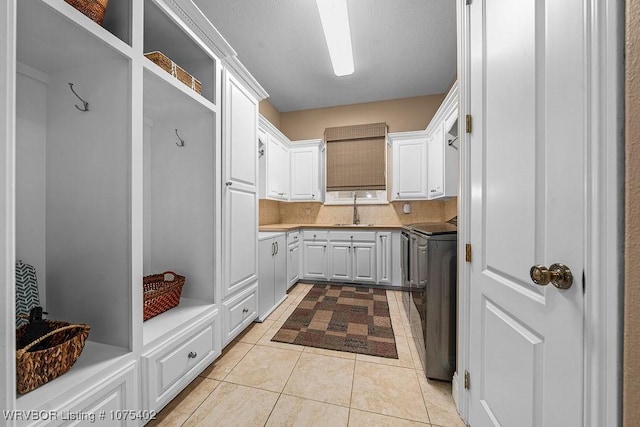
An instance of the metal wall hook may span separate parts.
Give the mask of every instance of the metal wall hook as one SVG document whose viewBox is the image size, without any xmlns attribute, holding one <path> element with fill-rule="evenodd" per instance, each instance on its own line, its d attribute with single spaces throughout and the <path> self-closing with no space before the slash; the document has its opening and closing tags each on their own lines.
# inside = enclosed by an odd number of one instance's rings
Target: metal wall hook
<svg viewBox="0 0 640 427">
<path fill-rule="evenodd" d="M 73 83 L 68 83 L 71 90 L 76 97 L 82 102 L 83 106 L 83 108 L 81 108 L 76 104 L 75 103 L 75 107 L 80 111 L 86 112 L 89 111 L 89 103 L 83 100 L 76 92 L 73 87 Z"/>
<path fill-rule="evenodd" d="M 176 142 L 176 145 L 179 147 L 184 147 L 185 143 L 185 141 L 180 137 L 178 133 L 178 129 L 176 127 L 175 131 L 176 135 L 180 142 Z"/>
</svg>

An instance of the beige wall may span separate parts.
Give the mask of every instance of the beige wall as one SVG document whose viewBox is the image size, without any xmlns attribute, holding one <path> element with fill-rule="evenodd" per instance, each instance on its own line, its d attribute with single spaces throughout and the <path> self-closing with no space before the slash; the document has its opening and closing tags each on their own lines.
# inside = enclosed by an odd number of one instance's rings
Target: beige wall
<svg viewBox="0 0 640 427">
<path fill-rule="evenodd" d="M 640 275 L 640 167 L 640 124 L 637 119 L 640 115 L 640 0 L 627 0 L 626 5 L 626 97 L 625 102 L 626 114 L 625 193 L 625 266 L 624 327 L 623 426 L 636 426 L 640 421 Z"/>
<path fill-rule="evenodd" d="M 277 128 L 280 129 L 281 119 L 280 117 L 281 113 L 272 105 L 268 99 L 266 99 L 259 102 L 259 113 L 262 115 Z"/>
<path fill-rule="evenodd" d="M 322 138 L 325 128 L 339 126 L 380 122 L 386 122 L 389 126 L 389 132 L 424 130 L 442 102 L 446 94 L 440 94 L 358 104 L 280 113 L 280 130 L 291 140 L 298 140 Z"/>
</svg>

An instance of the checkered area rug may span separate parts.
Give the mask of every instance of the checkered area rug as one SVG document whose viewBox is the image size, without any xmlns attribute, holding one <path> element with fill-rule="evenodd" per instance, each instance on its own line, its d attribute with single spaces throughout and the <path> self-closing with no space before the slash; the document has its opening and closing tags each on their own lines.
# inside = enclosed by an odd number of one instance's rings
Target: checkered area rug
<svg viewBox="0 0 640 427">
<path fill-rule="evenodd" d="M 328 349 L 391 358 L 398 358 L 385 290 L 335 285 L 321 285 L 315 284 L 272 339 L 274 341 Z"/>
</svg>

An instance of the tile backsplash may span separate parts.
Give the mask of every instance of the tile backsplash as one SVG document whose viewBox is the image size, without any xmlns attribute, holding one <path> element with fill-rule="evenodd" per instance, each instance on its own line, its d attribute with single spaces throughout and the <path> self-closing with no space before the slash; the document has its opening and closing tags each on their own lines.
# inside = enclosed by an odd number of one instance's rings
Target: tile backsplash
<svg viewBox="0 0 640 427">
<path fill-rule="evenodd" d="M 259 225 L 265 225 L 281 223 L 280 218 L 280 202 L 266 199 L 259 199 Z"/>
<path fill-rule="evenodd" d="M 387 205 L 358 205 L 359 216 L 362 224 L 396 225 L 423 222 L 438 222 L 447 220 L 456 215 L 457 202 L 453 199 L 448 201 L 425 201 L 393 202 Z M 324 224 L 351 223 L 353 218 L 353 208 L 350 204 L 346 206 L 324 205 L 317 203 L 296 202 L 292 203 L 265 200 L 260 200 L 259 209 L 259 224 L 264 225 L 281 223 L 286 224 Z M 404 203 L 410 203 L 412 213 L 406 214 L 402 211 Z"/>
</svg>

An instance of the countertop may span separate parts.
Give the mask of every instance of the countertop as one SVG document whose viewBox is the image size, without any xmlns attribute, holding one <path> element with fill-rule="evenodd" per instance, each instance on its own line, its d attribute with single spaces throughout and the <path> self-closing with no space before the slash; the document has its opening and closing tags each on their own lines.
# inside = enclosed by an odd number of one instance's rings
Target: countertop
<svg viewBox="0 0 640 427">
<path fill-rule="evenodd" d="M 263 225 L 259 226 L 259 231 L 262 232 L 291 231 L 303 229 L 354 229 L 371 230 L 384 229 L 399 230 L 403 228 L 403 225 L 387 225 L 383 224 L 363 225 L 347 225 L 325 224 L 271 224 L 267 225 Z"/>
</svg>

